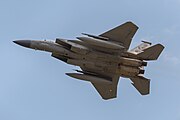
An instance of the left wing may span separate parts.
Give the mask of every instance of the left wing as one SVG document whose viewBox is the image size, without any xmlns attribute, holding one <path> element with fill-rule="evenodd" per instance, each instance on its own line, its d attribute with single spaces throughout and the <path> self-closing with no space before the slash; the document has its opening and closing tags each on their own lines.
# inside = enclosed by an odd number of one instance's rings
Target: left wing
<svg viewBox="0 0 180 120">
<path fill-rule="evenodd" d="M 134 23 L 130 22 L 127 22 L 119 26 L 104 33 L 100 35 L 99 36 L 107 38 L 109 38 L 109 40 L 113 42 L 117 42 L 118 44 L 122 45 L 127 49 L 129 48 L 131 41 L 133 37 L 138 29 L 138 28 Z"/>
</svg>

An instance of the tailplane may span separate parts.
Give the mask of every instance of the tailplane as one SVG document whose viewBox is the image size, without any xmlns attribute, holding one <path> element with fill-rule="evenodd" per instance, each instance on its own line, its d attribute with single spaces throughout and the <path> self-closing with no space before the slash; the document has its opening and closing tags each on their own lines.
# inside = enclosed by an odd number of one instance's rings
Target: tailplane
<svg viewBox="0 0 180 120">
<path fill-rule="evenodd" d="M 137 53 L 137 58 L 143 60 L 157 60 L 162 51 L 163 51 L 164 47 L 164 46 L 160 44 L 155 44 L 157 45 L 154 45 L 150 47 L 148 47 L 148 48 L 143 50 L 143 52 L 140 52 L 138 55 Z"/>
<path fill-rule="evenodd" d="M 141 95 L 146 95 L 150 93 L 150 80 L 142 76 L 137 76 L 139 77 L 130 78 L 133 83 L 132 84 L 139 92 Z"/>
</svg>

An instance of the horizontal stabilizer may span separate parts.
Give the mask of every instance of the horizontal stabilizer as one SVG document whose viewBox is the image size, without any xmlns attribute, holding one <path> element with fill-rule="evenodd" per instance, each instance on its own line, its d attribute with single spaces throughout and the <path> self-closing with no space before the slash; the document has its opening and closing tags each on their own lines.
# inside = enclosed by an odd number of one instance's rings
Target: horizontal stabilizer
<svg viewBox="0 0 180 120">
<path fill-rule="evenodd" d="M 130 78 L 133 83 L 132 84 L 140 93 L 141 95 L 145 95 L 149 94 L 150 86 L 150 80 L 141 76 L 133 78 Z"/>
<path fill-rule="evenodd" d="M 143 60 L 157 60 L 162 51 L 163 51 L 164 47 L 164 46 L 160 44 L 157 44 L 155 45 L 143 50 L 143 52 L 142 52 L 138 54 L 137 53 L 137 58 Z"/>
</svg>

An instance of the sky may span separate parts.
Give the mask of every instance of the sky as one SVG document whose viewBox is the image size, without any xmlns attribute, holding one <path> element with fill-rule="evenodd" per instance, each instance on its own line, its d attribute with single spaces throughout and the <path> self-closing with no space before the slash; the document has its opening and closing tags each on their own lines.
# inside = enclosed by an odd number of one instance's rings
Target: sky
<svg viewBox="0 0 180 120">
<path fill-rule="evenodd" d="M 180 120 L 180 78 L 179 74 L 180 70 L 180 40 L 180 0 L 124 0 L 52 0 L 0 0 L 0 89 L 0 120 L 62 120 L 93 120 L 91 119 L 100 120 L 120 119 L 127 120 L 154 120 Z M 149 62 L 145 75 L 146 77 L 151 79 L 151 93 L 147 96 L 141 96 L 137 91 L 130 83 L 128 79 L 121 78 L 118 87 L 118 98 L 106 101 L 102 99 L 90 83 L 70 78 L 64 74 L 68 72 L 72 72 L 75 66 L 68 65 L 58 60 L 51 57 L 49 53 L 37 51 L 21 47 L 11 41 L 22 39 L 45 40 L 55 40 L 55 38 L 60 38 L 73 39 L 81 35 L 82 32 L 98 35 L 127 21 L 131 21 L 138 25 L 139 29 L 132 41 L 131 48 L 135 47 L 143 40 L 151 41 L 154 44 L 159 43 L 163 44 L 165 48 L 158 61 Z"/>
</svg>

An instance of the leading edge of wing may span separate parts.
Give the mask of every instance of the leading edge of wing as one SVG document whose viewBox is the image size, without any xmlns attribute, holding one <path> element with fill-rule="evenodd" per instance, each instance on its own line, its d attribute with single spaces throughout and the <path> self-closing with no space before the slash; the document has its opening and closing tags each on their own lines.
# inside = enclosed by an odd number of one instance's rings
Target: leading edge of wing
<svg viewBox="0 0 180 120">
<path fill-rule="evenodd" d="M 133 37 L 138 29 L 138 26 L 137 26 L 133 23 L 129 21 L 130 22 L 127 22 L 123 24 L 108 31 L 98 36 L 100 36 L 104 37 L 109 38 L 110 41 L 113 41 L 118 43 L 122 45 L 127 49 L 129 49 L 129 47 Z"/>
</svg>

